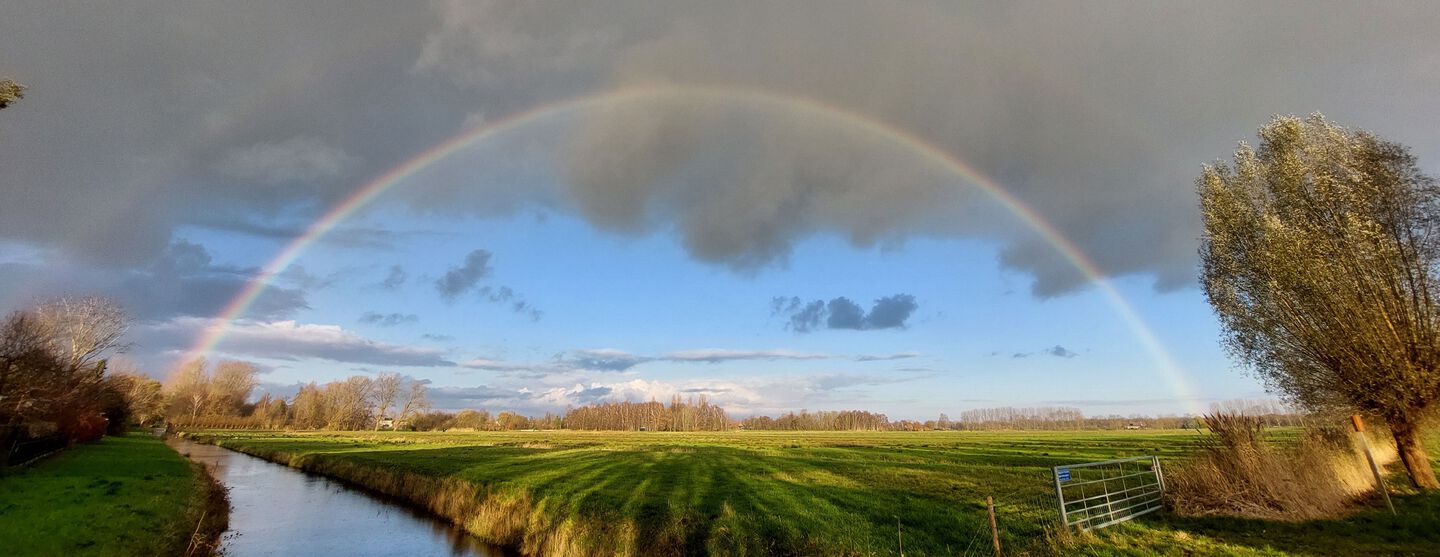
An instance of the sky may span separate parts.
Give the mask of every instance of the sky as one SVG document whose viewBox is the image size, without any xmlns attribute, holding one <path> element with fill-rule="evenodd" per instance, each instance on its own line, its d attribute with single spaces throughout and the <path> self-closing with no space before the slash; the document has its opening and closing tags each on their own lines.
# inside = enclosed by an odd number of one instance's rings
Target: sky
<svg viewBox="0 0 1440 557">
<path fill-rule="evenodd" d="M 706 395 L 737 416 L 805 409 L 868 409 L 911 420 L 991 406 L 1075 406 L 1090 414 L 1184 414 L 1221 400 L 1270 396 L 1225 355 L 1214 318 L 1196 282 L 1200 225 L 1193 180 L 1274 115 L 1317 113 L 1410 146 L 1429 173 L 1439 169 L 1440 12 L 1425 3 L 714 2 L 129 2 L 121 4 L 17 0 L 0 20 L 0 75 L 27 84 L 26 98 L 0 113 L 0 310 L 12 312 L 49 296 L 100 293 L 120 300 L 134 320 L 124 358 L 159 379 L 184 358 L 245 359 L 262 366 L 262 391 L 287 396 L 302 383 L 393 371 L 427 383 L 435 407 L 546 412 L 594 402 Z"/>
</svg>

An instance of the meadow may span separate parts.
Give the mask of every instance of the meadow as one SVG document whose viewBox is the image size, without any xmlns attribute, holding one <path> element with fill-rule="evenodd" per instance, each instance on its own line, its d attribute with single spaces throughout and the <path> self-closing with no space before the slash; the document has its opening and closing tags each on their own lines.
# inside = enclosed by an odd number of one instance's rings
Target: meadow
<svg viewBox="0 0 1440 557">
<path fill-rule="evenodd" d="M 197 438 L 400 497 L 451 520 L 486 541 L 517 547 L 530 554 L 896 555 L 903 543 L 904 555 L 992 555 L 985 498 L 995 499 L 1003 546 L 1010 555 L 1061 553 L 1129 555 L 1178 554 L 1290 555 L 1367 554 L 1423 555 L 1440 547 L 1440 500 L 1426 496 L 1399 497 L 1406 512 L 1399 518 L 1365 509 L 1343 520 L 1302 523 L 1173 517 L 1161 512 L 1094 535 L 1058 537 L 1054 527 L 1052 465 L 1152 454 L 1174 464 L 1193 451 L 1200 434 L 1192 431 L 1049 432 L 732 432 L 704 433 L 535 431 L 454 433 L 209 431 L 196 434 Z"/>
<path fill-rule="evenodd" d="M 0 553 L 9 556 L 56 555 L 184 555 L 203 515 L 207 526 L 200 528 L 202 538 L 211 539 L 226 527 L 223 492 L 199 470 L 153 435 L 135 433 L 78 445 L 28 467 L 5 470 L 0 478 Z"/>
</svg>

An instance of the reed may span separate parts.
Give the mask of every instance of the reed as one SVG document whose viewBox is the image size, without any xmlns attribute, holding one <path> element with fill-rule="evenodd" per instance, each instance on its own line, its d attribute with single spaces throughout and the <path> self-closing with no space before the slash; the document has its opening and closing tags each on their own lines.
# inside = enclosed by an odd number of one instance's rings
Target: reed
<svg viewBox="0 0 1440 557">
<path fill-rule="evenodd" d="M 1293 442 L 1267 439 L 1260 418 L 1234 413 L 1221 412 L 1203 416 L 1210 433 L 1202 441 L 1199 455 L 1168 473 L 1170 507 L 1179 514 L 1195 516 L 1221 515 L 1294 521 L 1334 518 L 1343 514 L 1374 489 L 1374 481 L 1363 455 L 1343 430 L 1331 427 L 1309 426 Z M 1393 446 L 1372 440 L 1378 462 L 1385 464 L 1397 458 Z"/>
</svg>

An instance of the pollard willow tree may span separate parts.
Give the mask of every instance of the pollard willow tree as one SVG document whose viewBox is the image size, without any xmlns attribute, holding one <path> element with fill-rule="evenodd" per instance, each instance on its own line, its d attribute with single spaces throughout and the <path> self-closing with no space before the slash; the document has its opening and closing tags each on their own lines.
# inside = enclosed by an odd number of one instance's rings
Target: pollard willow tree
<svg viewBox="0 0 1440 557">
<path fill-rule="evenodd" d="M 1275 390 L 1310 408 L 1358 410 L 1382 418 L 1391 431 L 1411 480 L 1421 488 L 1440 489 L 1419 436 L 1419 425 L 1434 411 L 1440 394 L 1440 310 L 1434 297 L 1440 250 L 1440 201 L 1433 179 L 1422 173 L 1407 148 L 1365 132 L 1339 127 L 1317 114 L 1305 119 L 1279 116 L 1261 129 L 1258 151 L 1241 142 L 1231 167 L 1222 163 L 1206 167 L 1198 183 L 1205 230 L 1201 250 L 1204 292 L 1221 320 L 1227 349 Z"/>
</svg>

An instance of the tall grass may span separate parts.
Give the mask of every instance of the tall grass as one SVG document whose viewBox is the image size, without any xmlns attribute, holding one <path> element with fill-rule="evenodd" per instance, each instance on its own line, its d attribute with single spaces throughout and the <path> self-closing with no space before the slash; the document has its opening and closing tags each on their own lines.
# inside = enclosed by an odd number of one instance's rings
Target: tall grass
<svg viewBox="0 0 1440 557">
<path fill-rule="evenodd" d="M 1209 433 L 1203 440 L 1197 457 L 1173 469 L 1167 476 L 1171 507 L 1182 515 L 1223 515 L 1295 521 L 1338 517 L 1374 489 L 1374 480 L 1363 455 L 1344 428 L 1313 425 L 1307 427 L 1293 440 L 1266 436 L 1261 418 L 1237 413 L 1218 412 L 1203 417 Z M 1375 444 L 1377 463 L 1388 463 L 1396 458 L 1393 445 Z"/>
</svg>

